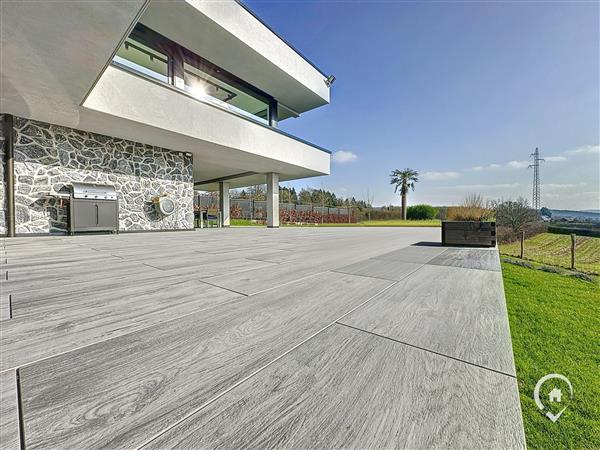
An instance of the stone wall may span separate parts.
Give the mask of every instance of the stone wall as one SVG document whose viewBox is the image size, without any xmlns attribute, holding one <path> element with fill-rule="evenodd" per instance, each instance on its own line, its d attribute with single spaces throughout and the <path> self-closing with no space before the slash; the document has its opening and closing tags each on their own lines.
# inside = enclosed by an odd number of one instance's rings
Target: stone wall
<svg viewBox="0 0 600 450">
<path fill-rule="evenodd" d="M 16 234 L 35 233 L 65 233 L 68 227 L 68 202 L 62 202 L 52 195 L 69 192 L 70 183 L 74 181 L 111 184 L 115 186 L 119 199 L 119 231 L 182 229 L 193 229 L 193 182 L 192 157 L 183 153 L 121 139 L 15 117 L 15 152 Z M 157 213 L 151 201 L 152 197 L 166 193 L 177 203 L 177 211 L 170 216 L 164 217 Z"/>
</svg>

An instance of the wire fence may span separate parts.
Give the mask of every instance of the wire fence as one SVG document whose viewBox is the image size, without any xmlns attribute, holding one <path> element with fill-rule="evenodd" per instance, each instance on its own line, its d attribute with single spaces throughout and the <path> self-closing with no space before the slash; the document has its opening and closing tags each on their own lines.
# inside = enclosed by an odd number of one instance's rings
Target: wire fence
<svg viewBox="0 0 600 450">
<path fill-rule="evenodd" d="M 280 214 L 280 221 L 284 223 L 356 223 L 358 218 L 354 207 L 333 207 L 309 205 L 298 205 L 291 203 L 279 203 Z M 261 221 L 266 220 L 267 216 L 266 201 L 262 200 L 242 199 L 230 199 L 230 217 L 233 219 L 243 219 Z M 196 200 L 195 207 L 196 211 L 210 211 L 219 212 L 219 207 L 218 197 L 212 196 L 198 196 Z"/>
</svg>

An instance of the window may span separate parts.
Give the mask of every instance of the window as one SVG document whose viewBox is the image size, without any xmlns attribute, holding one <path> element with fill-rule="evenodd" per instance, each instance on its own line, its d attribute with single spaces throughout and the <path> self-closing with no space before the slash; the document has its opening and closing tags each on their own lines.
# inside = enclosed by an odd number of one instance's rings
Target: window
<svg viewBox="0 0 600 450">
<path fill-rule="evenodd" d="M 165 82 L 169 82 L 169 60 L 168 56 L 153 49 L 129 37 L 125 41 L 118 51 L 114 61 L 158 80 Z"/>
<path fill-rule="evenodd" d="M 264 123 L 268 123 L 269 113 L 269 104 L 216 77 L 197 67 L 186 62 L 184 65 L 184 89 L 195 97 L 218 105 L 229 110 L 258 119 Z"/>
<path fill-rule="evenodd" d="M 116 54 L 113 61 L 121 66 L 184 90 L 195 98 L 271 126 L 276 126 L 276 101 L 268 95 L 185 48 L 145 26 L 138 23 Z"/>
</svg>

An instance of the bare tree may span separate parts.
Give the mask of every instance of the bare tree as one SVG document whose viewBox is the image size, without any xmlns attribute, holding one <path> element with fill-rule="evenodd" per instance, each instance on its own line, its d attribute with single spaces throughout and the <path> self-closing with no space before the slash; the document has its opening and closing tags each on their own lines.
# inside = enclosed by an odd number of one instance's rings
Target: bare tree
<svg viewBox="0 0 600 450">
<path fill-rule="evenodd" d="M 529 206 L 527 199 L 520 197 L 515 200 L 509 200 L 505 201 L 501 200 L 491 202 L 491 207 L 495 212 L 497 225 L 510 227 L 513 232 L 519 232 L 525 224 L 537 221 L 538 217 L 537 211 L 536 211 Z"/>
<path fill-rule="evenodd" d="M 372 205 L 374 201 L 374 196 L 370 191 L 368 188 L 366 194 L 363 198 L 367 211 L 367 215 L 369 223 L 371 220 L 371 215 Z"/>
</svg>

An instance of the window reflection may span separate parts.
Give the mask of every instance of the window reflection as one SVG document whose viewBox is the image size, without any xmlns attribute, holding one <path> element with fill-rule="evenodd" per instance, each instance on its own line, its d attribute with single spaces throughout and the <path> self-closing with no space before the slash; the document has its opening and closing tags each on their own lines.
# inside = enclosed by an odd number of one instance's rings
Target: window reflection
<svg viewBox="0 0 600 450">
<path fill-rule="evenodd" d="M 118 51 L 114 59 L 117 62 L 149 76 L 164 82 L 169 82 L 168 68 L 169 64 L 168 56 L 157 51 L 131 38 L 127 38 Z"/>
<path fill-rule="evenodd" d="M 254 116 L 254 118 L 259 118 L 262 122 L 267 123 L 268 119 L 268 104 L 211 75 L 197 67 L 184 62 L 184 89 L 197 98 L 209 101 L 227 109 L 246 115 Z"/>
<path fill-rule="evenodd" d="M 130 35 L 121 46 L 113 61 L 124 67 L 184 90 L 196 98 L 268 125 L 276 126 L 275 111 L 270 110 L 271 106 L 276 104 L 274 99 L 247 83 L 173 41 L 138 23 Z"/>
</svg>

